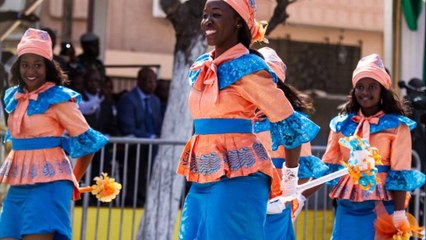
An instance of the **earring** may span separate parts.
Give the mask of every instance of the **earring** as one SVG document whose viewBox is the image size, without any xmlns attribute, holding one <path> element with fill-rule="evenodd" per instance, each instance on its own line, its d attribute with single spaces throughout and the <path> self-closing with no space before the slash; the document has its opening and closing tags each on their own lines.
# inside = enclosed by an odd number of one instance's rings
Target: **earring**
<svg viewBox="0 0 426 240">
<path fill-rule="evenodd" d="M 237 24 L 236 27 L 237 28 L 241 28 L 242 27 L 241 24 Z"/>
</svg>

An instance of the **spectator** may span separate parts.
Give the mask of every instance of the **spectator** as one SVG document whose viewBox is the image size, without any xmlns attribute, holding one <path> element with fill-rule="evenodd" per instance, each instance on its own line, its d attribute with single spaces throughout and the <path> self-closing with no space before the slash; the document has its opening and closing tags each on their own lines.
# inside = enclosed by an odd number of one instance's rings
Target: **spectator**
<svg viewBox="0 0 426 240">
<path fill-rule="evenodd" d="M 80 37 L 80 43 L 83 50 L 83 53 L 77 56 L 77 61 L 81 64 L 84 69 L 93 68 L 97 69 L 101 74 L 103 78 L 102 81 L 106 75 L 105 68 L 103 62 L 99 59 L 98 58 L 100 49 L 99 48 L 99 37 L 93 33 L 89 32 L 84 34 Z"/>
<path fill-rule="evenodd" d="M 137 78 L 137 86 L 129 92 L 124 94 L 120 99 L 118 103 L 118 126 L 122 135 L 144 138 L 156 138 L 160 136 L 161 127 L 162 123 L 161 106 L 160 100 L 157 96 L 153 95 L 156 87 L 156 74 L 151 68 L 143 68 L 139 70 Z M 137 153 L 137 149 L 134 145 L 130 147 L 128 153 L 129 158 L 127 169 L 130 169 L 127 173 L 127 192 L 125 201 L 127 205 L 132 205 L 135 187 L 136 172 L 138 172 L 141 180 L 138 184 L 140 187 L 137 193 L 137 206 L 143 206 L 145 199 L 145 194 L 148 177 L 148 172 L 149 160 L 154 159 L 158 148 L 154 145 L 152 157 L 153 158 L 149 159 L 149 148 L 146 144 L 140 147 L 140 158 L 136 159 Z M 139 168 L 136 168 L 136 163 L 138 159 L 140 161 Z M 123 161 L 121 165 L 123 168 Z"/>
<path fill-rule="evenodd" d="M 116 121 L 116 117 L 114 111 L 115 106 L 113 102 L 109 97 L 105 95 L 104 84 L 101 75 L 97 69 L 90 68 L 84 73 L 82 78 L 77 78 L 76 85 L 81 84 L 77 81 L 82 81 L 84 87 L 81 93 L 82 97 L 82 100 L 79 105 L 81 111 L 86 120 L 91 127 L 107 136 L 117 136 L 118 134 Z M 110 145 L 105 146 L 103 167 L 101 164 L 101 152 L 96 152 L 92 162 L 91 171 L 91 177 L 98 176 L 102 172 L 111 172 L 112 166 L 112 150 Z M 90 205 L 97 205 L 97 200 L 91 197 L 90 201 Z"/>
<path fill-rule="evenodd" d="M 161 105 L 161 111 L 163 119 L 164 119 L 165 111 L 166 111 L 169 94 L 170 86 L 170 80 L 159 79 L 155 92 L 155 95 L 160 99 Z"/>
<path fill-rule="evenodd" d="M 160 100 L 157 96 L 153 95 L 157 85 L 156 74 L 151 68 L 143 68 L 138 72 L 137 81 L 137 86 L 132 90 L 121 97 L 118 103 L 118 124 L 122 135 L 127 135 L 144 138 L 156 138 L 160 136 L 162 121 Z"/>
<path fill-rule="evenodd" d="M 77 60 L 75 49 L 72 43 L 70 42 L 62 42 L 61 45 L 61 49 L 59 55 L 65 62 L 65 67 L 64 71 L 68 74 L 69 78 L 71 78 L 72 72 L 78 71 L 79 72 L 84 72 L 84 68 Z"/>
</svg>

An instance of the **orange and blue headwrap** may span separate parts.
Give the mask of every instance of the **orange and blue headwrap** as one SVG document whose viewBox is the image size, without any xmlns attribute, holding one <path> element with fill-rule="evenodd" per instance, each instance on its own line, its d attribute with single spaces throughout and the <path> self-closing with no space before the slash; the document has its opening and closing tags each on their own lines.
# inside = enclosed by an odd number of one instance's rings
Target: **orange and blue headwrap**
<svg viewBox="0 0 426 240">
<path fill-rule="evenodd" d="M 243 19 L 247 25 L 250 31 L 252 38 L 252 43 L 256 42 L 267 41 L 264 37 L 266 32 L 266 23 L 264 22 L 260 22 L 256 21 L 255 16 L 256 7 L 255 0 L 224 0 L 227 4 L 231 6 Z"/>
</svg>

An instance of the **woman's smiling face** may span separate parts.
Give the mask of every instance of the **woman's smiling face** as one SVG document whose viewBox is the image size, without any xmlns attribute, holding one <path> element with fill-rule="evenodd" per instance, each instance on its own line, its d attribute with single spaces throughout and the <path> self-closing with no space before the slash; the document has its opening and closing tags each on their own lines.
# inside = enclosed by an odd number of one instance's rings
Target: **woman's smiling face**
<svg viewBox="0 0 426 240">
<path fill-rule="evenodd" d="M 362 112 L 366 115 L 373 115 L 379 111 L 380 111 L 381 91 L 381 87 L 379 82 L 374 79 L 370 78 L 364 78 L 359 80 L 356 84 L 355 89 L 355 96 L 357 101 L 361 107 Z"/>
<path fill-rule="evenodd" d="M 46 66 L 44 58 L 38 55 L 29 53 L 30 54 L 25 54 L 20 57 L 20 62 L 19 69 L 21 78 L 24 82 L 28 91 L 33 91 L 37 89 L 43 85 L 46 81 Z"/>
<path fill-rule="evenodd" d="M 205 5 L 203 12 L 203 15 L 201 23 L 201 28 L 207 39 L 208 44 L 211 46 L 215 46 L 215 49 L 221 53 L 227 50 L 232 47 L 238 43 L 238 31 L 237 24 L 241 24 L 241 19 L 238 15 L 232 8 L 232 7 L 225 2 L 221 0 L 208 0 Z"/>
</svg>

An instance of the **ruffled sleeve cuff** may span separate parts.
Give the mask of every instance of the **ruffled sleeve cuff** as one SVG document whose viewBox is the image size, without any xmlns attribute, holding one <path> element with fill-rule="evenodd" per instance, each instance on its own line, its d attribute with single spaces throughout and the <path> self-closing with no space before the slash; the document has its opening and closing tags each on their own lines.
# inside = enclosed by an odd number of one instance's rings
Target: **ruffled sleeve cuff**
<svg viewBox="0 0 426 240">
<path fill-rule="evenodd" d="M 298 112 L 295 112 L 287 118 L 278 122 L 270 122 L 270 130 L 272 141 L 272 150 L 274 151 L 278 149 L 279 145 L 281 145 L 288 149 L 292 149 L 299 146 L 304 143 L 310 142 L 318 133 L 320 128 L 313 122 L 309 119 Z"/>
<path fill-rule="evenodd" d="M 335 164 L 325 163 L 328 168 L 329 169 L 325 171 L 322 176 L 324 176 L 340 170 L 346 167 L 344 166 L 339 164 Z M 327 182 L 326 185 L 329 186 L 333 187 L 336 186 L 339 181 L 341 177 L 340 177 L 333 180 Z"/>
<path fill-rule="evenodd" d="M 298 177 L 302 179 L 305 178 L 309 178 L 313 177 L 314 178 L 318 178 L 324 175 L 324 173 L 328 171 L 328 166 L 317 157 L 315 156 L 302 156 L 304 157 L 300 157 L 299 164 L 299 168 Z"/>
<path fill-rule="evenodd" d="M 390 170 L 387 175 L 385 189 L 389 190 L 412 191 L 420 187 L 425 184 L 425 174 L 422 173 L 416 170 L 399 170 L 401 171 Z"/>
<path fill-rule="evenodd" d="M 108 143 L 108 139 L 104 135 L 97 131 L 90 128 L 85 132 L 78 136 L 65 138 L 63 144 L 63 148 L 70 156 L 74 158 L 78 158 L 85 155 L 97 152 L 101 148 Z"/>
</svg>

